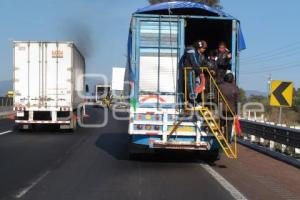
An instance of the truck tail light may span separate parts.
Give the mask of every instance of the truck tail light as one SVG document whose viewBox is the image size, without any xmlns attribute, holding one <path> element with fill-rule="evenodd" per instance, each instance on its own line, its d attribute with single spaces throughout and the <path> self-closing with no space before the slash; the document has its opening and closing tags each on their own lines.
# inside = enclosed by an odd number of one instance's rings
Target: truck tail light
<svg viewBox="0 0 300 200">
<path fill-rule="evenodd" d="M 25 108 L 23 107 L 15 107 L 15 110 L 18 111 L 25 111 Z"/>
<path fill-rule="evenodd" d="M 143 118 L 144 117 L 140 114 L 137 116 L 138 120 L 142 120 Z"/>
<path fill-rule="evenodd" d="M 156 115 L 155 118 L 158 122 L 160 119 L 160 115 Z"/>
<path fill-rule="evenodd" d="M 60 110 L 63 111 L 70 111 L 70 108 L 68 107 L 61 107 Z"/>
<path fill-rule="evenodd" d="M 140 130 L 142 130 L 143 126 L 141 125 L 137 125 L 137 129 Z"/>
</svg>

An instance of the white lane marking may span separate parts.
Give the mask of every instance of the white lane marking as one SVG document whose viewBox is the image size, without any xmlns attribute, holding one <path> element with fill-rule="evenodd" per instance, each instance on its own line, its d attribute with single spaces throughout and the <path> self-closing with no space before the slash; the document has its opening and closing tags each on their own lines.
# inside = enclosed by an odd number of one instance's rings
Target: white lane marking
<svg viewBox="0 0 300 200">
<path fill-rule="evenodd" d="M 13 132 L 14 131 L 10 130 L 8 131 L 7 131 L 0 133 L 0 136 L 3 135 Z"/>
<path fill-rule="evenodd" d="M 223 188 L 230 192 L 230 194 L 235 198 L 233 199 L 240 200 L 247 200 L 247 198 L 241 193 L 230 183 L 223 177 L 212 168 L 209 165 L 205 164 L 201 164 L 202 168 L 204 168 L 214 179 L 220 183 Z"/>
<path fill-rule="evenodd" d="M 49 171 L 46 172 L 41 176 L 33 182 L 27 187 L 25 188 L 16 195 L 15 198 L 19 199 L 20 198 L 21 198 L 26 194 L 40 182 L 51 172 Z"/>
</svg>

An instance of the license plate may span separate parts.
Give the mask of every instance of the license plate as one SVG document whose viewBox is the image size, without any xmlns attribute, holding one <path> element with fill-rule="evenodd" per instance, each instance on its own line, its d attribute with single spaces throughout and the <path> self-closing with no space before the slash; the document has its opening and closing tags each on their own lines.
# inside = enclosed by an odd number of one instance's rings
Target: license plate
<svg viewBox="0 0 300 200">
<path fill-rule="evenodd" d="M 17 112 L 17 117 L 24 117 L 24 112 Z"/>
</svg>

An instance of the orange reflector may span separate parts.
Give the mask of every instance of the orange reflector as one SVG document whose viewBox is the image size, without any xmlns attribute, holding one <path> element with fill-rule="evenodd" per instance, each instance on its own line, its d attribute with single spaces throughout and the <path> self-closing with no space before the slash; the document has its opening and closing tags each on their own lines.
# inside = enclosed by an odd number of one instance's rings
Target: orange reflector
<svg viewBox="0 0 300 200">
<path fill-rule="evenodd" d="M 147 125 L 145 126 L 146 130 L 151 130 L 151 125 Z"/>
</svg>

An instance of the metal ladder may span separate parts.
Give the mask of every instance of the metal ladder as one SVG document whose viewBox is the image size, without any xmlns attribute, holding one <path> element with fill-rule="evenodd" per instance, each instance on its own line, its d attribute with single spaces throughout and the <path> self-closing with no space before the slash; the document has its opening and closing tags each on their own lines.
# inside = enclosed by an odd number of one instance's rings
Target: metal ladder
<svg viewBox="0 0 300 200">
<path fill-rule="evenodd" d="M 202 107 L 204 108 L 199 109 L 201 114 L 202 115 L 211 131 L 217 140 L 219 144 L 228 158 L 232 159 L 236 159 L 237 158 L 237 154 L 236 151 L 233 150 L 231 145 L 229 144 L 222 131 L 215 119 L 212 112 L 206 107 Z"/>
<path fill-rule="evenodd" d="M 188 107 L 186 103 L 187 101 L 188 103 L 187 94 L 188 93 L 187 86 L 187 75 L 189 70 L 193 69 L 189 67 L 185 67 L 187 68 L 184 68 L 185 86 L 184 91 L 185 89 L 185 102 L 184 111 L 189 112 L 199 112 L 204 119 L 213 134 L 224 152 L 228 158 L 233 159 L 237 159 L 237 149 L 236 134 L 234 130 L 234 132 L 232 145 L 230 144 L 229 143 L 225 135 L 226 134 L 228 135 L 228 127 L 226 127 L 227 132 L 225 133 L 221 130 L 221 124 L 216 121 L 215 117 L 209 108 L 205 105 L 204 101 L 202 102 L 203 104 L 199 107 Z M 213 77 L 208 68 L 201 68 L 202 73 L 206 72 L 209 76 L 210 82 L 210 89 L 212 86 L 216 89 L 217 93 L 217 103 L 219 107 L 221 103 L 221 102 L 234 118 L 235 120 L 236 116 L 232 111 L 226 99 L 222 93 Z M 174 126 L 169 135 L 169 138 L 174 134 L 183 121 L 178 121 L 178 122 L 174 124 Z M 202 93 L 202 99 L 204 99 L 205 91 L 205 89 Z"/>
</svg>

